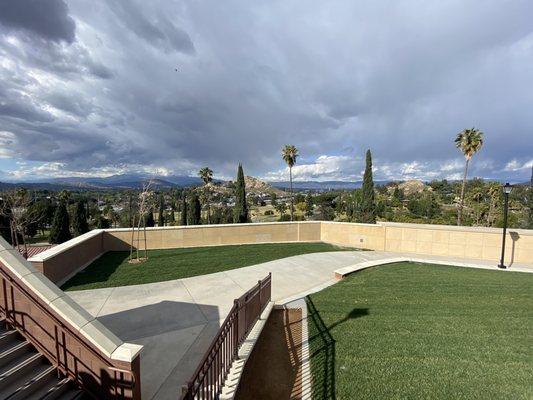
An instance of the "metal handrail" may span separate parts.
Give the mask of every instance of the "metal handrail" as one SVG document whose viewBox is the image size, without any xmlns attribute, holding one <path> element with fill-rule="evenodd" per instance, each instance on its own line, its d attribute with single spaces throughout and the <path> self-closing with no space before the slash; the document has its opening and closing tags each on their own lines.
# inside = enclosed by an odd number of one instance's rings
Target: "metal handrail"
<svg viewBox="0 0 533 400">
<path fill-rule="evenodd" d="M 8 273 L 4 270 L 5 266 L 0 262 L 0 275 L 2 275 L 2 279 L 18 289 L 24 296 L 30 300 L 32 305 L 36 306 L 45 314 L 55 322 L 62 330 L 67 332 L 75 338 L 87 350 L 94 356 L 104 363 L 109 370 L 127 374 L 131 376 L 132 382 L 131 389 L 133 389 L 137 380 L 135 372 L 116 368 L 108 359 L 86 343 L 86 339 L 60 320 L 53 312 L 42 305 L 29 290 L 18 282 Z M 5 312 L 6 321 L 15 328 L 35 346 L 40 349 L 42 353 L 45 353 L 52 363 L 65 374 L 70 376 L 83 386 L 83 382 L 74 374 L 62 366 L 59 357 L 55 356 L 45 345 L 41 343 L 34 337 L 23 329 L 19 329 L 18 323 L 15 318 L 11 318 L 10 314 L 16 314 L 16 310 L 8 310 L 7 303 L 7 295 L 6 287 L 4 284 L 4 304 L 0 306 Z M 49 337 L 54 339 L 56 350 L 58 350 L 60 346 L 57 333 L 53 336 L 39 325 L 37 324 Z M 117 385 L 114 390 L 118 389 Z M 69 354 L 73 355 L 70 351 Z M 64 351 L 67 351 L 65 347 Z"/>
<path fill-rule="evenodd" d="M 271 298 L 271 272 L 267 277 L 260 281 L 252 288 L 239 298 L 234 300 L 234 303 L 226 318 L 219 329 L 188 383 L 182 388 L 184 400 L 192 400 L 196 398 L 207 399 L 217 399 L 222 389 L 222 385 L 225 380 L 233 362 L 238 358 L 238 349 L 254 324 L 258 319 Z M 259 306 L 255 313 L 249 315 L 253 310 L 248 311 L 247 305 L 256 299 L 259 300 Z M 267 297 L 262 299 L 262 293 L 265 288 L 269 288 Z M 239 326 L 242 318 L 243 326 Z"/>
</svg>

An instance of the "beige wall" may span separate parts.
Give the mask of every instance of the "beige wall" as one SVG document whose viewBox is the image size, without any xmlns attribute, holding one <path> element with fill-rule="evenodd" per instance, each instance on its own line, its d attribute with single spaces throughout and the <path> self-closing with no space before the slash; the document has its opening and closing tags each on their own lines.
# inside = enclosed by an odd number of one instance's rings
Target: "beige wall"
<svg viewBox="0 0 533 400">
<path fill-rule="evenodd" d="M 385 250 L 385 230 L 383 226 L 371 224 L 364 224 L 333 222 L 321 222 L 321 240 L 325 242 L 346 246 L 375 250 Z"/>
<path fill-rule="evenodd" d="M 151 228 L 146 231 L 148 249 L 156 249 L 221 245 L 281 242 L 320 241 L 321 233 L 320 222 L 297 222 L 293 223 L 278 223 L 198 226 Z M 104 251 L 128 250 L 131 242 L 131 229 L 109 229 L 104 233 Z M 144 248 L 143 235 L 141 231 L 139 248 Z M 137 245 L 137 235 L 134 243 Z"/>
<path fill-rule="evenodd" d="M 278 242 L 300 242 L 321 241 L 341 245 L 375 250 L 466 258 L 499 261 L 501 246 L 501 229 L 389 223 L 367 224 L 311 221 L 305 222 L 266 223 L 152 228 L 147 229 L 147 248 L 153 249 Z M 59 284 L 107 251 L 128 250 L 131 239 L 131 231 L 127 229 L 109 229 L 92 231 L 31 258 L 32 264 L 54 282 Z M 533 264 L 533 230 L 511 230 L 507 233 L 506 264 L 515 263 Z"/>
<path fill-rule="evenodd" d="M 51 248 L 29 259 L 33 266 L 53 282 L 60 285 L 104 253 L 103 240 L 103 230 L 93 230 L 60 245 Z"/>
<path fill-rule="evenodd" d="M 502 235 L 502 229 L 428 225 L 381 223 L 385 230 L 385 250 L 393 252 L 401 252 L 476 259 L 499 261 L 501 255 Z M 519 263 L 533 264 L 533 231 L 512 229 L 507 232 L 505 258 L 507 264 L 514 262 Z"/>
</svg>

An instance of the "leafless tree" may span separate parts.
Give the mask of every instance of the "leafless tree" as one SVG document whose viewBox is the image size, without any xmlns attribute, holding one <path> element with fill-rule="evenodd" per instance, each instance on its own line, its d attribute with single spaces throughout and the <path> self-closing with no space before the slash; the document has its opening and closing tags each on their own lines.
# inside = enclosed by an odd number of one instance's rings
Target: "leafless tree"
<svg viewBox="0 0 533 400">
<path fill-rule="evenodd" d="M 137 223 L 137 227 L 135 228 L 135 216 L 133 217 L 132 230 L 132 239 L 130 249 L 130 262 L 140 262 L 142 261 L 139 254 L 140 244 L 140 240 L 141 223 L 143 228 L 144 250 L 144 260 L 148 260 L 147 253 L 146 224 L 146 219 L 145 217 L 147 212 L 150 208 L 150 199 L 152 198 L 153 192 L 150 190 L 153 183 L 151 179 L 144 183 L 143 184 L 143 188 L 139 196 L 138 219 Z M 137 231 L 136 259 L 133 259 L 133 248 L 135 240 L 135 230 Z"/>
<path fill-rule="evenodd" d="M 27 259 L 27 232 L 29 225 L 37 223 L 43 216 L 39 211 L 31 207 L 35 200 L 33 194 L 25 188 L 18 188 L 13 190 L 5 192 L 2 196 L 2 200 L 0 203 L 0 213 L 6 217 L 9 218 L 12 242 L 12 245 L 18 249 L 20 248 L 19 238 L 22 238 L 23 256 Z"/>
</svg>

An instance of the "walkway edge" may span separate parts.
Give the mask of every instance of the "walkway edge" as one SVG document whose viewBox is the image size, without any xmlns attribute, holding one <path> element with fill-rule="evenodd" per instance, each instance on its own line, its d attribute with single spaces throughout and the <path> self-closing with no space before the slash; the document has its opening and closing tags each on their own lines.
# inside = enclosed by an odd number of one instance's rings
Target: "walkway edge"
<svg viewBox="0 0 533 400">
<path fill-rule="evenodd" d="M 334 273 L 335 279 L 340 280 L 350 274 L 367 268 L 394 263 L 403 262 L 407 262 L 455 266 L 460 267 L 484 269 L 505 272 L 520 272 L 533 273 L 533 270 L 526 268 L 517 267 L 510 269 L 500 269 L 495 266 L 466 261 L 457 261 L 448 259 L 444 260 L 432 258 L 420 257 L 413 257 L 404 256 L 400 257 L 395 257 L 380 259 L 358 263 L 335 270 Z"/>
</svg>

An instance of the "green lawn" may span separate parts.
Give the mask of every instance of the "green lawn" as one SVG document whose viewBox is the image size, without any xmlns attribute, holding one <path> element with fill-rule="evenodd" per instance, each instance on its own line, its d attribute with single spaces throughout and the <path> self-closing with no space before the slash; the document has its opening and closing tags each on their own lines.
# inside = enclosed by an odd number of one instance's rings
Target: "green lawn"
<svg viewBox="0 0 533 400">
<path fill-rule="evenodd" d="M 307 253 L 350 250 L 357 250 L 352 248 L 344 248 L 324 243 L 280 243 L 278 244 L 262 244 L 204 247 L 157 250 L 148 250 L 148 261 L 141 264 L 132 264 L 128 263 L 129 252 L 110 252 L 105 254 L 72 278 L 63 285 L 62 290 L 80 290 L 131 285 L 171 280 L 223 271 L 252 265 L 286 257 Z"/>
<path fill-rule="evenodd" d="M 520 399 L 533 399 L 533 273 L 505 272 L 419 264 L 398 263 L 361 271 L 308 298 L 311 365 L 313 380 L 313 399 Z"/>
</svg>

